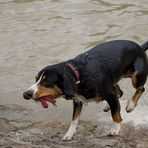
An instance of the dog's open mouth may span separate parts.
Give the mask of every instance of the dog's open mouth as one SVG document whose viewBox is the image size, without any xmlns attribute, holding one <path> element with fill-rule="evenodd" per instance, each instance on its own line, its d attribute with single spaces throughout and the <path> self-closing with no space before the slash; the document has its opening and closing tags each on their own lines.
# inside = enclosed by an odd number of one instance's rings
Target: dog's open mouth
<svg viewBox="0 0 148 148">
<path fill-rule="evenodd" d="M 37 99 L 33 99 L 36 101 L 42 102 L 41 103 L 44 108 L 48 108 L 48 103 L 50 103 L 54 105 L 55 107 L 56 105 L 56 100 L 51 96 L 44 96 Z M 25 93 L 24 91 L 23 95 L 24 99 L 29 100 L 32 98 L 32 93 Z"/>
<path fill-rule="evenodd" d="M 56 106 L 56 100 L 51 97 L 51 96 L 44 96 L 44 97 L 40 97 L 39 100 L 44 108 L 48 108 L 48 103 L 50 103 L 53 104 L 54 106 Z M 48 103 L 47 102 L 48 102 Z"/>
</svg>

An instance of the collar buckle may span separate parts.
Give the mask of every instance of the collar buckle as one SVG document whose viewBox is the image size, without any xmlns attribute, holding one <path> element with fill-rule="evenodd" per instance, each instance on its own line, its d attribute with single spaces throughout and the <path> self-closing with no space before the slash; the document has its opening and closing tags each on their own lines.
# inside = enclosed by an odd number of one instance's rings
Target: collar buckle
<svg viewBox="0 0 148 148">
<path fill-rule="evenodd" d="M 74 84 L 79 84 L 81 82 L 79 81 L 78 81 Z"/>
</svg>

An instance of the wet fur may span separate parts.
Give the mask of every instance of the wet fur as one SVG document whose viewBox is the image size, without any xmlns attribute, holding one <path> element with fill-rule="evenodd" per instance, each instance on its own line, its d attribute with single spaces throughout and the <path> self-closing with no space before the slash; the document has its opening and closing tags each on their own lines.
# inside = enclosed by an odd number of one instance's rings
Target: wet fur
<svg viewBox="0 0 148 148">
<path fill-rule="evenodd" d="M 138 67 L 139 71 L 143 74 L 144 78 L 140 80 L 143 82 L 136 82 L 139 83 L 145 83 L 147 77 L 148 71 L 148 64 L 147 57 L 142 47 L 135 43 L 131 41 L 121 40 L 112 41 L 105 43 L 99 45 L 86 52 L 81 54 L 75 58 L 70 60 L 46 67 L 39 72 L 40 76 L 43 72 L 48 78 L 48 80 L 51 85 L 56 85 L 60 88 L 67 99 L 73 98 L 75 93 L 82 95 L 87 99 L 98 97 L 105 99 L 115 91 L 115 86 L 121 78 L 130 77 L 132 76 L 130 75 L 136 71 L 134 66 Z M 70 63 L 74 65 L 77 69 L 80 75 L 81 81 L 77 92 L 75 84 L 76 80 L 74 73 L 66 65 L 66 63 Z"/>
<path fill-rule="evenodd" d="M 148 48 L 148 41 L 141 46 L 140 46 L 134 42 L 126 40 L 115 40 L 117 41 L 112 41 L 101 44 L 93 48 L 88 51 L 81 54 L 73 59 L 43 68 L 38 74 L 37 81 L 43 73 L 44 79 L 41 80 L 40 84 L 44 87 L 50 88 L 54 88 L 54 86 L 58 87 L 61 91 L 65 99 L 74 99 L 73 120 L 70 128 L 66 135 L 65 135 L 63 140 L 68 140 L 72 138 L 80 115 L 83 104 L 82 102 L 75 99 L 78 96 L 82 96 L 87 100 L 94 98 L 98 98 L 98 101 L 102 100 L 106 100 L 110 108 L 113 120 L 115 123 L 114 130 L 110 131 L 113 135 L 119 132 L 120 127 L 119 124 L 122 120 L 120 113 L 120 104 L 118 98 L 120 98 L 123 94 L 119 87 L 117 83 L 120 79 L 130 77 L 132 81 L 133 86 L 136 90 L 135 94 L 132 99 L 127 106 L 127 112 L 132 111 L 137 104 L 140 97 L 144 91 L 144 84 L 146 83 L 148 72 L 148 60 L 145 52 Z M 78 71 L 80 75 L 80 83 L 77 85 L 75 84 L 77 80 L 75 75 L 71 69 L 67 65 L 67 63 L 71 63 Z"/>
</svg>

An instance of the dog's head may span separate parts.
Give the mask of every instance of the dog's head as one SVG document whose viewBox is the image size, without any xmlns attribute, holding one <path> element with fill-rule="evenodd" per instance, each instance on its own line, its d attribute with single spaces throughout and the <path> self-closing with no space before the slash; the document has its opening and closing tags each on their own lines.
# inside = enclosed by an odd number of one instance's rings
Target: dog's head
<svg viewBox="0 0 148 148">
<path fill-rule="evenodd" d="M 28 100 L 32 98 L 33 99 L 37 101 L 38 100 L 44 97 L 49 97 L 53 99 L 57 99 L 62 93 L 62 91 L 60 87 L 59 86 L 60 80 L 60 76 L 55 70 L 51 70 L 47 69 L 49 70 L 42 70 L 37 74 L 36 79 L 36 83 L 32 86 L 26 91 L 23 93 L 23 97 Z"/>
<path fill-rule="evenodd" d="M 49 68 L 45 68 L 39 72 L 36 77 L 36 81 L 34 85 L 31 86 L 28 90 L 23 93 L 23 97 L 28 100 L 31 99 L 36 100 L 36 101 L 42 98 L 47 97 L 52 99 L 56 99 L 62 95 L 62 94 L 66 96 L 66 98 L 72 98 L 75 92 L 75 84 L 76 78 L 75 80 L 74 76 L 69 68 L 64 68 L 63 73 L 64 74 L 59 73 L 56 69 Z"/>
</svg>

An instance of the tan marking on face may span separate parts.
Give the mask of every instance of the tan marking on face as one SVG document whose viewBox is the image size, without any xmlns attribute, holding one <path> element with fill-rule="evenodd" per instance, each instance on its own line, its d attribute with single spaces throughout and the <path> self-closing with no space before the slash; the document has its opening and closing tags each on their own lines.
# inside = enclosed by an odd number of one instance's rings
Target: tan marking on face
<svg viewBox="0 0 148 148">
<path fill-rule="evenodd" d="M 46 96 L 50 96 L 54 99 L 55 99 L 61 95 L 62 94 L 61 89 L 56 86 L 55 86 L 52 88 L 47 88 L 39 84 L 37 87 L 36 96 L 38 98 Z"/>
<path fill-rule="evenodd" d="M 42 80 L 46 80 L 47 78 L 48 77 L 44 75 L 42 78 Z"/>
<path fill-rule="evenodd" d="M 120 123 L 122 120 L 121 116 L 119 112 L 117 112 L 112 116 L 113 120 L 114 121 L 118 123 Z"/>
</svg>

